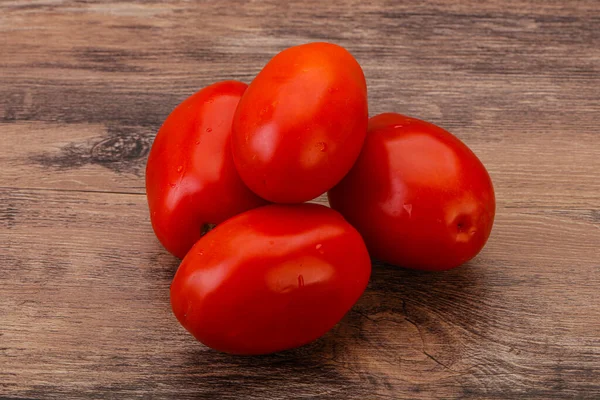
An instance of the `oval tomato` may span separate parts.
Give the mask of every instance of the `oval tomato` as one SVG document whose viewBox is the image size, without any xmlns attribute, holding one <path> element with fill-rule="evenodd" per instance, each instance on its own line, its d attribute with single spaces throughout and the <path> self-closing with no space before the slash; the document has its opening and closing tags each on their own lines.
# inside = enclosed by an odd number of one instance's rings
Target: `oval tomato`
<svg viewBox="0 0 600 400">
<path fill-rule="evenodd" d="M 485 168 L 473 152 L 457 138 L 445 130 L 427 122 L 393 113 L 371 117 L 364 147 L 353 169 L 328 195 L 331 206 L 342 213 L 345 217 L 362 235 L 373 257 L 389 263 L 405 267 L 427 270 L 446 270 L 460 265 L 477 255 L 486 243 L 491 231 L 495 213 L 495 198 L 491 180 Z"/>
<path fill-rule="evenodd" d="M 234 215 L 265 203 L 242 183 L 233 163 L 230 147 L 231 125 L 236 106 L 247 86 L 243 82 L 226 81 L 214 84 L 199 91 L 177 106 L 164 122 L 155 139 L 149 155 L 146 170 L 146 189 L 152 225 L 156 235 L 165 248 L 175 256 L 182 258 L 202 234 L 203 226 L 217 224 Z"/>
<path fill-rule="evenodd" d="M 313 204 L 295 205 L 269 205 L 240 214 L 219 225 L 199 240 L 185 257 L 177 271 L 171 287 L 171 302 L 174 313 L 182 325 L 205 345 L 220 351 L 237 354 L 263 354 L 301 346 L 321 336 L 335 325 L 353 305 L 364 291 L 370 275 L 371 265 L 367 250 L 359 233 L 336 212 L 324 206 Z"/>
<path fill-rule="evenodd" d="M 241 177 L 248 187 L 265 199 L 280 203 L 299 203 L 315 198 L 333 187 L 349 170 L 358 156 L 366 134 L 368 115 L 366 82 L 361 67 L 348 51 L 337 45 L 326 43 L 311 43 L 286 49 L 271 59 L 251 83 L 241 100 L 233 121 L 232 147 L 234 160 Z"/>
</svg>

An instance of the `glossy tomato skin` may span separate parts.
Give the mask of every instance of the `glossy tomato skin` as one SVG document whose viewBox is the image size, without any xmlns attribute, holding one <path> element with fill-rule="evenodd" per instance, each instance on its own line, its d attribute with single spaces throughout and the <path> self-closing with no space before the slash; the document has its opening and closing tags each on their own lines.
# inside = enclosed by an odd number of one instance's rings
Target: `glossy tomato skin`
<svg viewBox="0 0 600 400">
<path fill-rule="evenodd" d="M 209 86 L 196 93 L 177 106 L 164 122 L 155 139 L 149 155 L 146 170 L 146 189 L 152 225 L 157 237 L 166 249 L 181 259 L 200 237 L 204 224 L 217 224 L 234 215 L 266 203 L 243 184 L 234 166 L 230 146 L 232 118 L 238 103 L 248 85 L 235 81 L 224 81 Z"/>
<path fill-rule="evenodd" d="M 491 180 L 484 166 L 472 151 L 456 137 L 443 129 L 427 122 L 393 113 L 386 113 L 371 118 L 365 144 L 357 162 L 350 172 L 328 195 L 331 206 L 343 214 L 347 220 L 361 232 L 372 257 L 398 266 L 431 271 L 447 270 L 458 266 L 473 258 L 484 246 L 491 232 L 495 213 L 495 197 Z"/>
<path fill-rule="evenodd" d="M 241 100 L 233 121 L 232 149 L 235 163 L 244 182 L 257 194 L 270 201 L 280 203 L 298 203 L 310 200 L 324 193 L 342 179 L 357 158 L 366 134 L 368 115 L 366 82 L 361 67 L 348 51 L 337 45 L 326 43 L 309 43 L 284 50 L 269 61 L 252 82 Z"/>
<path fill-rule="evenodd" d="M 182 261 L 171 286 L 171 302 L 174 313 L 181 324 L 201 342 L 210 347 L 223 352 L 246 355 L 271 353 L 300 346 L 320 337 L 337 323 L 358 299 L 365 289 L 370 275 L 371 267 L 369 255 L 360 234 L 335 211 L 323 206 L 314 204 L 295 205 L 269 205 L 240 214 L 219 225 L 199 240 Z"/>
</svg>

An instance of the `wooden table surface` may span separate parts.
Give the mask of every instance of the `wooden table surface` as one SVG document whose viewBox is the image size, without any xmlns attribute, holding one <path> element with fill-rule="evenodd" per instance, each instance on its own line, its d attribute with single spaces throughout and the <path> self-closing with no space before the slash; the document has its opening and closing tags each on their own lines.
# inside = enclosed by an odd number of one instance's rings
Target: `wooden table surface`
<svg viewBox="0 0 600 400">
<path fill-rule="evenodd" d="M 137 1 L 1 0 L 0 13 L 0 397 L 15 398 L 315 398 L 358 399 L 391 398 L 600 398 L 600 4 L 595 0 L 482 2 L 474 0 L 416 2 L 374 1 Z M 249 82 L 272 55 L 288 46 L 318 40 L 334 41 L 348 48 L 363 66 L 369 87 L 370 114 L 395 111 L 432 121 L 461 137 L 487 165 L 497 190 L 497 218 L 491 238 L 479 257 L 461 268 L 445 273 L 419 273 L 376 263 L 369 288 L 353 310 L 325 337 L 300 349 L 263 357 L 236 357 L 218 353 L 198 344 L 177 322 L 169 307 L 169 285 L 178 264 L 156 241 L 150 226 L 144 190 L 144 167 L 151 141 L 164 118 L 184 98 L 213 81 L 233 78 Z"/>
</svg>

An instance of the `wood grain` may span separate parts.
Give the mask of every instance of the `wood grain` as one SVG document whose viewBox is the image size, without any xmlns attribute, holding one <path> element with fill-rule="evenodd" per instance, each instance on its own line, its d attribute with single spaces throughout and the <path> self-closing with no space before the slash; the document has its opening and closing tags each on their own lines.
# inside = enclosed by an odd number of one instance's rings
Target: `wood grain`
<svg viewBox="0 0 600 400">
<path fill-rule="evenodd" d="M 600 132 L 600 5 L 594 0 L 480 2 L 475 0 L 414 2 L 378 1 L 149 1 L 113 1 L 38 0 L 0 2 L 0 398 L 340 398 L 599 398 L 600 394 Z M 268 59 L 284 47 L 315 40 L 331 40 L 348 48 L 363 66 L 369 86 L 370 114 L 393 110 L 426 119 L 453 131 L 477 153 L 491 173 L 497 193 L 497 219 L 491 239 L 481 254 L 466 266 L 441 274 L 413 272 L 375 263 L 369 289 L 354 308 L 326 337 L 300 349 L 263 357 L 231 357 L 203 347 L 180 327 L 169 309 L 168 288 L 178 262 L 161 248 L 153 235 L 147 215 L 143 174 L 147 153 L 158 127 L 174 106 L 198 89 L 221 78 L 250 81 Z"/>
</svg>

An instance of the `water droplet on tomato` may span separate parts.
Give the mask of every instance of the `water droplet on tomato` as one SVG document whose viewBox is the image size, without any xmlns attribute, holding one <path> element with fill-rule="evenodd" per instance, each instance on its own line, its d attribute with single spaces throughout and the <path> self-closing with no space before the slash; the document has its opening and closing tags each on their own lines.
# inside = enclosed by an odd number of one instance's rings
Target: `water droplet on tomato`
<svg viewBox="0 0 600 400">
<path fill-rule="evenodd" d="M 208 127 L 210 128 L 206 128 L 206 132 L 208 133 L 212 132 L 212 128 Z"/>
<path fill-rule="evenodd" d="M 298 278 L 298 287 L 304 287 L 304 279 L 302 275 L 299 275 Z"/>
<path fill-rule="evenodd" d="M 316 145 L 318 149 L 322 152 L 325 152 L 327 148 L 327 144 L 323 142 L 318 142 Z"/>
<path fill-rule="evenodd" d="M 176 186 L 176 184 L 175 183 L 171 183 L 169 184 L 171 188 L 175 188 Z"/>
<path fill-rule="evenodd" d="M 195 141 L 196 146 L 197 145 L 201 144 L 200 143 L 199 139 L 198 141 Z"/>
<path fill-rule="evenodd" d="M 178 173 L 182 172 L 183 168 L 184 167 L 180 165 L 180 166 L 177 167 L 177 171 Z"/>
<path fill-rule="evenodd" d="M 404 204 L 403 207 L 408 214 L 410 218 L 412 215 L 412 204 Z"/>
<path fill-rule="evenodd" d="M 319 253 L 323 254 L 324 252 L 324 250 L 322 248 L 322 244 L 317 244 L 315 247 L 315 248 Z"/>
</svg>

